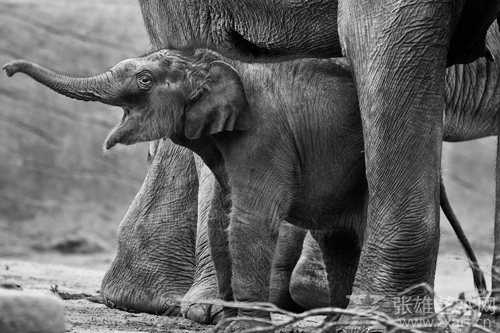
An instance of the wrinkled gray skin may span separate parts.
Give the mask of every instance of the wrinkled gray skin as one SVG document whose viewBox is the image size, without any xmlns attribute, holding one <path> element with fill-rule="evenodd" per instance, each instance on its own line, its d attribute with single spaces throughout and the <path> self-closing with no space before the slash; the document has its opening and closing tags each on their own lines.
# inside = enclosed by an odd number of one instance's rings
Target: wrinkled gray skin
<svg viewBox="0 0 500 333">
<path fill-rule="evenodd" d="M 356 99 L 352 90 L 352 82 L 346 70 L 327 62 L 308 61 L 282 64 L 251 65 L 225 60 L 235 67 L 238 75 L 234 74 L 232 68 L 217 62 L 207 70 L 213 76 L 211 91 L 216 94 L 228 88 L 228 84 L 219 78 L 229 74 L 230 87 L 237 86 L 236 76 L 242 81 L 249 106 L 242 102 L 242 89 L 230 89 L 230 94 L 217 95 L 216 101 L 222 101 L 228 105 L 237 104 L 231 111 L 243 111 L 238 114 L 224 113 L 220 122 L 205 122 L 205 109 L 196 110 L 201 102 L 211 104 L 214 100 L 202 90 L 196 90 L 196 83 L 184 81 L 176 66 L 170 67 L 168 77 L 160 76 L 160 81 L 166 78 L 172 81 L 170 87 L 155 87 L 155 93 L 161 90 L 165 93 L 172 89 L 181 89 L 181 93 L 169 101 L 169 114 L 160 117 L 154 112 L 142 113 L 135 107 L 137 102 L 143 105 L 157 105 L 148 98 L 155 98 L 155 94 L 148 94 L 147 101 L 138 91 L 152 84 L 139 75 L 137 83 L 135 75 L 136 66 L 144 65 L 152 70 L 157 69 L 163 58 L 181 59 L 180 55 L 168 52 L 157 59 L 153 55 L 149 59 L 125 61 L 103 76 L 116 83 L 119 76 L 125 86 L 107 85 L 86 89 L 68 90 L 68 86 L 75 86 L 74 81 L 68 81 L 24 62 L 13 63 L 5 66 L 9 75 L 22 70 L 57 91 L 76 98 L 88 100 L 97 100 L 110 104 L 123 106 L 126 114 L 123 122 L 109 137 L 106 144 L 108 148 L 117 143 L 127 144 L 167 136 L 168 125 L 164 123 L 165 128 L 157 126 L 159 118 L 180 119 L 172 113 L 192 98 L 184 126 L 173 126 L 171 137 L 200 154 L 215 173 L 222 187 L 221 193 L 231 189 L 232 209 L 229 239 L 233 261 L 232 294 L 223 294 L 223 299 L 252 300 L 263 300 L 268 297 L 266 277 L 256 276 L 258 272 L 267 270 L 249 267 L 252 262 L 248 257 L 263 250 L 271 248 L 277 233 L 278 220 L 286 217 L 293 223 L 310 227 L 324 227 L 325 216 L 333 213 L 336 228 L 328 231 L 317 231 L 313 233 L 322 248 L 329 275 L 330 290 L 336 291 L 331 300 L 332 304 L 345 305 L 345 296 L 350 290 L 363 235 L 360 231 L 363 225 L 366 197 L 364 178 L 362 150 L 352 148 L 362 144 L 361 125 L 356 115 L 350 114 L 347 110 L 356 110 L 356 102 L 348 107 L 344 104 Z M 451 133 L 446 132 L 444 137 L 449 140 L 462 140 L 496 134 L 494 123 L 496 100 L 484 98 L 497 88 L 497 71 L 481 60 L 472 65 L 459 66 L 449 71 L 449 81 L 452 88 L 446 113 L 446 127 Z M 327 105 L 332 101 L 323 101 L 311 104 L 324 111 L 334 109 L 335 122 L 331 125 L 326 121 L 315 121 L 315 116 L 309 114 L 306 119 L 296 119 L 302 113 L 290 111 L 295 107 L 309 108 L 299 103 L 305 100 L 310 102 L 327 95 L 317 89 L 309 90 L 299 78 L 311 83 L 310 72 L 320 73 L 315 86 L 341 90 L 336 96 L 340 96 L 334 105 Z M 317 141 L 322 142 L 338 142 L 335 156 L 330 155 L 319 145 L 308 146 L 300 135 L 301 129 L 287 127 L 298 123 L 330 128 L 319 133 L 328 136 Z M 306 155 L 315 150 L 315 156 L 326 156 L 330 158 L 328 165 L 338 167 L 339 174 L 331 175 L 318 160 L 316 165 L 301 165 L 299 175 L 294 167 L 298 155 L 302 161 L 315 162 L 315 157 Z M 255 180 L 265 179 L 264 189 L 272 195 L 263 199 L 247 200 L 248 192 L 256 189 Z M 281 125 L 279 121 L 263 121 L 260 113 L 273 107 L 278 114 L 285 113 L 288 121 Z M 457 84 L 467 71 L 468 77 L 477 79 L 473 92 L 467 96 L 482 96 L 480 103 L 473 99 L 461 99 L 472 85 L 466 84 Z M 251 232 L 243 232 L 247 241 L 243 245 L 233 240 L 234 236 L 248 225 L 233 222 L 248 219 L 255 223 Z M 227 248 L 211 247 L 220 250 L 222 254 L 215 251 L 214 260 L 220 272 L 227 263 Z M 280 102 L 292 105 L 276 105 L 261 87 L 263 81 L 281 97 Z M 211 225 L 211 243 L 224 242 L 225 232 L 214 238 L 218 230 L 226 229 L 224 225 Z M 262 219 L 252 220 L 257 216 L 239 215 L 240 212 L 254 212 L 258 216 L 260 208 L 271 203 L 268 216 L 264 208 Z M 227 201 L 215 198 L 212 206 L 218 211 L 228 211 Z M 283 87 L 267 78 L 271 75 L 274 81 L 292 82 L 288 76 L 292 72 L 296 74 L 293 87 Z M 259 156 L 274 167 L 270 173 L 259 169 Z M 287 179 L 302 180 L 300 188 L 304 192 L 296 193 Z M 219 290 L 230 291 L 227 274 L 225 279 L 219 278 Z M 277 130 L 271 126 L 285 126 L 278 132 L 291 134 L 278 137 L 264 137 Z M 333 197 L 324 184 L 336 184 L 337 176 L 338 192 Z M 322 204 L 317 195 L 323 195 L 335 201 L 337 205 Z M 88 84 L 95 84 L 99 78 L 79 81 L 76 87 L 83 88 Z M 281 201 L 275 198 L 286 198 L 289 193 L 294 193 L 294 201 Z M 240 267 L 234 258 L 244 258 L 245 267 Z M 212 105 L 208 111 L 219 110 L 218 105 Z M 270 263 L 261 263 L 261 268 L 270 267 Z M 295 149 L 299 150 L 298 154 L 286 155 Z M 332 237 L 338 237 L 339 243 L 332 243 Z M 319 211 L 323 219 L 313 218 Z M 309 167 L 314 170 L 314 177 L 307 171 Z M 321 212 L 318 207 L 328 207 L 326 211 Z M 459 125 L 466 119 L 469 126 Z M 135 97 L 133 104 L 129 95 L 133 93 Z M 251 315 L 266 316 L 259 313 L 245 313 Z M 270 258 L 269 254 L 258 256 L 262 258 Z M 287 143 L 291 136 L 295 144 Z M 277 206 L 273 206 L 273 199 L 278 200 Z M 281 159 L 293 161 L 288 165 Z M 285 66 L 296 66 L 293 71 Z M 185 93 L 194 89 L 192 96 Z M 277 148 L 271 147 L 268 142 L 275 144 Z M 260 103 L 270 103 L 265 108 Z M 248 152 L 241 156 L 238 151 Z M 253 172 L 246 174 L 249 167 Z M 179 66 L 185 66 L 182 59 Z M 231 148 L 237 141 L 237 148 Z M 481 113 L 474 112 L 480 107 Z M 241 131 L 225 132 L 232 129 Z M 99 91 L 95 95 L 89 91 Z M 257 205 L 252 208 L 244 205 Z M 311 185 L 314 190 L 307 191 Z M 230 326 L 229 330 L 239 327 Z M 223 164 L 220 154 L 224 156 Z M 300 94 L 311 94 L 306 97 Z M 245 183 L 245 177 L 250 177 Z M 252 110 L 249 114 L 244 111 Z M 259 84 L 251 82 L 257 80 Z"/>
<path fill-rule="evenodd" d="M 264 1 L 209 0 L 185 0 L 181 1 L 163 0 L 139 0 L 145 26 L 149 36 L 152 49 L 198 47 L 209 48 L 223 54 L 239 57 L 251 57 L 257 59 L 264 59 L 300 57 L 338 57 L 342 55 L 337 30 L 337 2 L 322 0 L 310 0 L 306 2 L 289 0 L 281 1 L 268 0 Z"/>
</svg>

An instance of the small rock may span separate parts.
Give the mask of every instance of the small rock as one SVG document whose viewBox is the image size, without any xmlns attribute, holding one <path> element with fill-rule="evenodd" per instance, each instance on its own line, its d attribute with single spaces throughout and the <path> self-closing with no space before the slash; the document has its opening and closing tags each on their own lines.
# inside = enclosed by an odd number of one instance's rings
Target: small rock
<svg viewBox="0 0 500 333">
<path fill-rule="evenodd" d="M 64 307 L 62 301 L 55 296 L 41 292 L 27 291 L 22 292 L 20 291 L 0 289 L 0 332 L 5 333 L 64 333 L 66 330 L 64 318 Z"/>
</svg>

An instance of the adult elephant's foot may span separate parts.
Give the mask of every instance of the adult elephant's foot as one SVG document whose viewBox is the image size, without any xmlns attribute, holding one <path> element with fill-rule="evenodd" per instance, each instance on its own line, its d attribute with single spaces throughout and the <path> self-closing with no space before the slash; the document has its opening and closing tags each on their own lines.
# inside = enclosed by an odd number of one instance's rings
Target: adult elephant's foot
<svg viewBox="0 0 500 333">
<path fill-rule="evenodd" d="M 187 255 L 182 251 L 176 254 L 174 249 L 168 249 L 170 243 L 155 239 L 154 235 L 149 235 L 151 243 L 148 243 L 146 233 L 137 234 L 137 230 L 132 227 L 122 223 L 119 233 L 119 248 L 118 253 L 102 282 L 101 293 L 107 306 L 133 312 L 143 312 L 168 316 L 180 316 L 180 300 L 192 284 L 194 272 L 194 253 Z M 151 247 L 156 243 L 156 248 Z"/>
<path fill-rule="evenodd" d="M 292 273 L 290 287 L 290 292 L 294 301 L 306 309 L 325 307 L 329 307 L 329 291 L 327 275 L 320 248 L 312 236 L 308 233 L 304 241 L 301 257 Z"/>
<path fill-rule="evenodd" d="M 180 316 L 180 300 L 192 285 L 195 271 L 195 237 L 196 233 L 198 181 L 193 156 L 191 152 L 168 141 L 161 141 L 147 176 L 141 188 L 120 225 L 118 232 L 118 253 L 102 282 L 101 293 L 107 306 L 124 310 L 174 316 Z"/>
<path fill-rule="evenodd" d="M 126 260 L 117 258 L 112 266 L 105 276 L 101 286 L 101 294 L 104 300 L 104 304 L 109 307 L 131 312 L 143 312 L 168 316 L 181 316 L 180 312 L 179 299 L 182 297 L 183 291 L 186 287 L 179 286 L 176 291 L 173 287 L 168 288 L 159 281 L 154 271 L 141 267 L 127 267 L 123 264 Z M 134 258 L 128 261 L 133 265 L 136 261 Z M 138 274 L 139 271 L 145 275 Z"/>
</svg>

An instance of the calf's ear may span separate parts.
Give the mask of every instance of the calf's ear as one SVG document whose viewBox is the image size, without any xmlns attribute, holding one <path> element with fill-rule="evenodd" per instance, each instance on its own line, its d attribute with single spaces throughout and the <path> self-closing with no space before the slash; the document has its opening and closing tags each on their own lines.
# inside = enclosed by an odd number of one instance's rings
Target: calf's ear
<svg viewBox="0 0 500 333">
<path fill-rule="evenodd" d="M 185 114 L 184 135 L 190 139 L 196 139 L 205 134 L 213 134 L 224 131 L 242 130 L 246 130 L 250 128 L 252 124 L 250 109 L 243 85 L 237 72 L 229 65 L 221 61 L 214 61 L 209 65 L 208 78 L 201 88 L 192 97 Z"/>
</svg>

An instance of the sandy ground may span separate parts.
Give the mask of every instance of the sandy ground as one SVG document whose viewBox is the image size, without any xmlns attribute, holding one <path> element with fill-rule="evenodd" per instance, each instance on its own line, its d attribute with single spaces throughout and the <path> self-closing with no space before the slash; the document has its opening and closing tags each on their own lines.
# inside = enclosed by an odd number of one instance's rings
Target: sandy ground
<svg viewBox="0 0 500 333">
<path fill-rule="evenodd" d="M 111 259 L 114 255 L 109 254 L 91 255 L 75 255 L 46 254 L 30 256 L 23 258 L 14 258 L 0 259 L 0 283 L 11 283 L 19 285 L 26 291 L 33 290 L 41 290 L 49 292 L 56 287 L 60 293 L 99 295 L 100 284 Z M 84 299 L 64 300 L 66 314 L 67 332 L 78 333 L 94 333 L 115 332 L 119 333 L 146 332 L 172 332 L 176 333 L 191 332 L 210 332 L 213 326 L 199 325 L 182 318 L 171 318 L 139 313 L 130 313 L 114 309 L 110 309 L 103 305 Z M 438 272 L 436 278 L 436 290 L 439 300 L 443 300 L 457 297 L 459 292 L 473 293 L 472 279 L 466 261 L 447 255 L 440 255 L 438 265 Z M 297 332 L 308 331 L 321 322 L 322 317 L 314 317 L 294 328 Z M 484 255 L 479 258 L 480 262 L 486 266 L 490 259 Z M 284 320 L 282 316 L 274 316 L 273 320 L 277 321 Z M 290 328 L 285 332 L 291 332 Z"/>
</svg>

